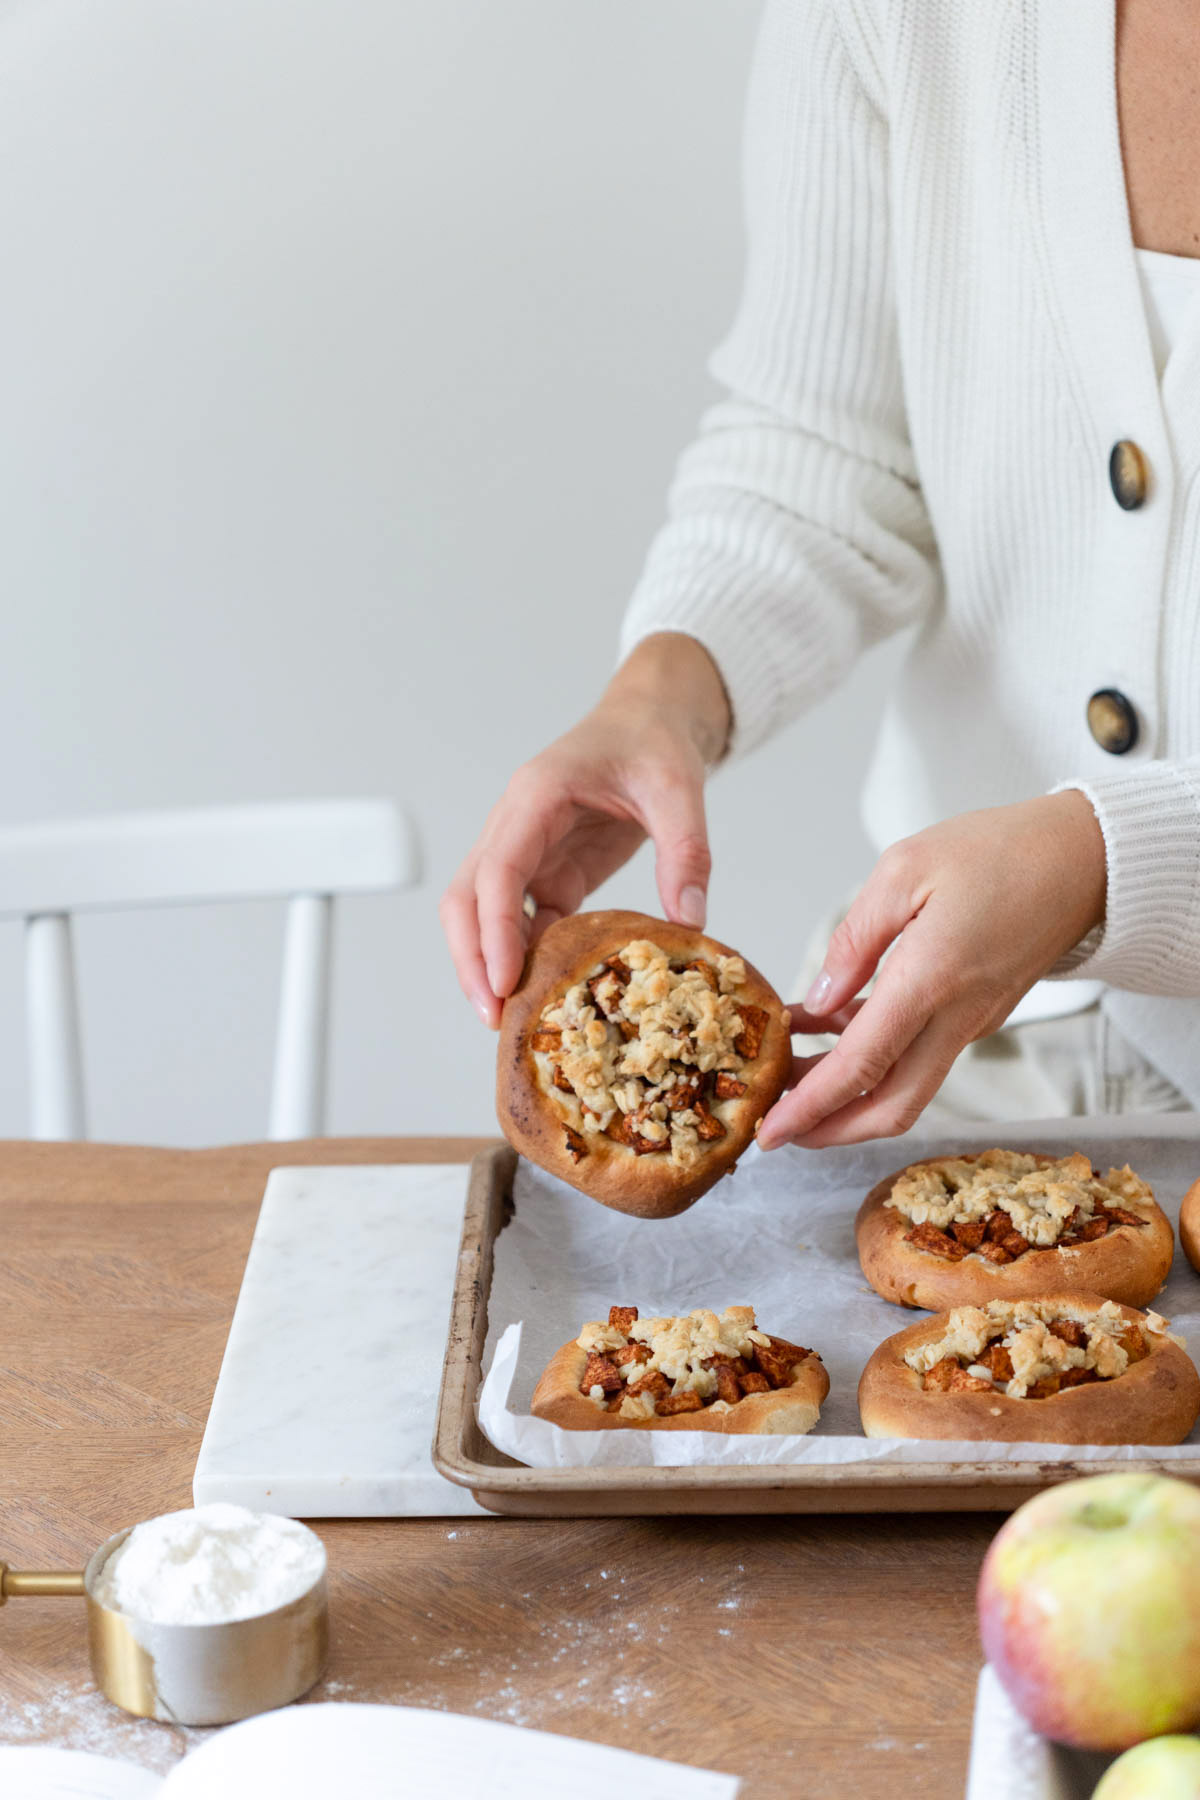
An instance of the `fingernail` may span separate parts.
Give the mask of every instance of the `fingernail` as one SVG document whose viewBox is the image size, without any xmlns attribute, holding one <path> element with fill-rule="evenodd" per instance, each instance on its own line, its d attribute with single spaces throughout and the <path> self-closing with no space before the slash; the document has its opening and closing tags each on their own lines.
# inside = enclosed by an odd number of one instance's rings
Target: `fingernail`
<svg viewBox="0 0 1200 1800">
<path fill-rule="evenodd" d="M 706 899 L 704 891 L 698 886 L 690 885 L 682 890 L 679 903 L 680 920 L 685 924 L 697 928 L 704 926 L 706 913 Z"/>
<path fill-rule="evenodd" d="M 824 1010 L 832 989 L 832 978 L 823 970 L 814 981 L 805 999 L 804 1006 L 808 1012 L 820 1016 Z"/>
<path fill-rule="evenodd" d="M 472 994 L 472 1001 L 483 1023 L 490 1027 L 491 1023 L 491 1009 L 489 1001 L 478 990 Z"/>
</svg>

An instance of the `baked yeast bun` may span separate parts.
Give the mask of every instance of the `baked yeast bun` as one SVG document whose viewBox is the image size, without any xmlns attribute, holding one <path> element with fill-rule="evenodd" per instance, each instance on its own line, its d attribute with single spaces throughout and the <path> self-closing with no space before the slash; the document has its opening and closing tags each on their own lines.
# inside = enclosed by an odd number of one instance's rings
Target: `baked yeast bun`
<svg viewBox="0 0 1200 1800">
<path fill-rule="evenodd" d="M 504 1133 L 519 1152 L 602 1203 L 635 1216 L 665 1218 L 687 1208 L 735 1165 L 760 1120 L 781 1092 L 792 1063 L 787 1013 L 779 998 L 759 973 L 726 946 L 691 930 L 637 913 L 613 911 L 574 915 L 553 924 L 530 951 L 520 985 L 503 1008 L 498 1055 L 497 1112 Z"/>
<path fill-rule="evenodd" d="M 1200 1180 L 1191 1185 L 1185 1194 L 1181 1206 L 1179 1221 L 1180 1238 L 1184 1251 L 1193 1267 L 1200 1271 Z"/>
<path fill-rule="evenodd" d="M 1135 1306 L 1145 1305 L 1161 1288 L 1173 1259 L 1173 1231 L 1148 1186 L 1127 1166 L 1102 1178 L 1080 1152 L 1059 1159 L 997 1148 L 977 1155 L 934 1159 L 914 1164 L 879 1183 L 864 1200 L 855 1223 L 859 1258 L 866 1279 L 887 1301 L 934 1310 L 962 1303 L 981 1304 L 990 1297 L 1011 1299 L 1065 1291 L 1093 1292 Z"/>
<path fill-rule="evenodd" d="M 1013 1301 L 989 1300 L 984 1307 L 962 1306 L 911 1326 L 881 1343 L 867 1364 L 859 1385 L 859 1413 L 867 1437 L 1056 1442 L 1070 1444 L 1176 1444 L 1187 1436 L 1200 1412 L 1200 1375 L 1161 1317 L 1091 1295 L 1076 1293 Z"/>
<path fill-rule="evenodd" d="M 639 1320 L 637 1308 L 613 1306 L 607 1325 L 594 1321 L 555 1354 L 536 1386 L 531 1405 L 533 1414 L 569 1429 L 669 1429 L 731 1433 L 804 1434 L 816 1423 L 830 1382 L 818 1354 L 757 1330 L 753 1308 L 729 1307 L 720 1315 L 700 1308 L 685 1316 Z"/>
</svg>

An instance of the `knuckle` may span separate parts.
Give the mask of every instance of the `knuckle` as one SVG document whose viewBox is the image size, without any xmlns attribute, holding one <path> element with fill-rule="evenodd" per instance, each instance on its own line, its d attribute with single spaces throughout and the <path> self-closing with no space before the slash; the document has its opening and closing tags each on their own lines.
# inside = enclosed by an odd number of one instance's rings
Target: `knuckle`
<svg viewBox="0 0 1200 1800">
<path fill-rule="evenodd" d="M 877 863 L 877 873 L 889 886 L 904 887 L 910 884 L 920 858 L 919 846 L 914 838 L 904 838 L 887 847 L 881 854 Z"/>
<path fill-rule="evenodd" d="M 545 779 L 539 764 L 535 761 L 521 765 L 515 770 L 508 783 L 506 793 L 507 798 L 524 806 L 531 804 L 544 791 Z"/>
<path fill-rule="evenodd" d="M 910 1130 L 920 1116 L 921 1108 L 909 1102 L 892 1102 L 879 1111 L 874 1129 L 875 1134 L 884 1138 L 898 1137 Z"/>
<path fill-rule="evenodd" d="M 515 858 L 506 853 L 496 853 L 481 861 L 478 880 L 479 914 L 481 921 L 497 907 L 506 911 L 510 903 L 516 905 L 526 890 L 526 871 Z"/>
<path fill-rule="evenodd" d="M 857 1093 L 871 1092 L 876 1088 L 890 1070 L 893 1062 L 884 1049 L 866 1049 L 858 1052 L 848 1061 L 847 1078 L 854 1083 Z"/>
<path fill-rule="evenodd" d="M 918 1121 L 923 1111 L 924 1103 L 917 1099 L 908 1099 L 894 1104 L 889 1110 L 890 1135 L 900 1135 L 910 1130 Z"/>
<path fill-rule="evenodd" d="M 688 870 L 706 876 L 711 872 L 712 860 L 711 854 L 707 841 L 702 835 L 693 832 L 684 834 L 673 841 L 673 847 L 678 859 L 685 864 Z"/>
<path fill-rule="evenodd" d="M 643 779 L 660 799 L 675 801 L 691 801 L 698 794 L 701 784 L 696 775 L 674 751 L 673 746 L 667 750 L 650 751 L 643 756 L 641 764 Z"/>
<path fill-rule="evenodd" d="M 442 893 L 437 906 L 439 918 L 443 924 L 455 919 L 462 910 L 465 899 L 465 888 L 461 876 L 456 876 Z"/>
<path fill-rule="evenodd" d="M 961 984 L 956 972 L 948 964 L 931 968 L 920 977 L 920 989 L 927 1005 L 931 1007 L 933 1014 L 943 1013 L 960 1002 Z"/>
<path fill-rule="evenodd" d="M 957 1030 L 963 1046 L 987 1035 L 997 1027 L 997 1023 L 1002 1023 L 1010 1008 L 1002 1006 L 998 1008 L 994 1003 L 978 998 L 960 1010 L 957 1020 Z"/>
<path fill-rule="evenodd" d="M 889 963 L 889 972 L 894 983 L 893 999 L 915 1009 L 938 1011 L 957 999 L 963 982 L 953 955 L 944 951 L 938 956 L 931 955 L 927 946 L 912 955 L 907 954 L 909 946 L 902 939 Z"/>
<path fill-rule="evenodd" d="M 698 800 L 703 787 L 703 781 L 698 771 L 693 769 L 686 764 L 672 757 L 660 766 L 660 780 L 668 792 L 675 796 L 692 801 Z"/>
<path fill-rule="evenodd" d="M 973 1043 L 991 1035 L 1002 1028 L 1013 1007 L 1009 1003 L 992 1007 L 973 1021 L 969 1021 L 964 1031 L 964 1048 L 967 1043 Z"/>
<path fill-rule="evenodd" d="M 647 785 L 656 807 L 664 813 L 690 820 L 703 817 L 702 785 L 687 771 L 674 764 L 657 766 Z"/>
<path fill-rule="evenodd" d="M 827 949 L 827 958 L 846 963 L 853 963 L 857 961 L 860 953 L 857 937 L 856 923 L 852 915 L 847 915 L 838 924 L 832 934 Z"/>
</svg>

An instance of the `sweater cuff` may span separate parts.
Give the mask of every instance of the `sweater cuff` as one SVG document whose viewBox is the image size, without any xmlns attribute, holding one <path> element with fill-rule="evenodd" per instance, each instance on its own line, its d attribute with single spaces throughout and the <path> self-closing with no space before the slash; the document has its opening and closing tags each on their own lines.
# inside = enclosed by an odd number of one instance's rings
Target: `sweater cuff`
<svg viewBox="0 0 1200 1800">
<path fill-rule="evenodd" d="M 764 628 L 763 612 L 775 597 L 768 584 L 748 579 L 746 572 L 688 546 L 677 549 L 664 543 L 655 547 L 623 621 L 619 652 L 622 662 L 643 639 L 658 632 L 679 632 L 699 642 L 711 657 L 721 677 L 731 708 L 731 722 L 724 762 L 746 754 L 771 738 L 789 712 L 781 659 L 771 631 Z"/>
<path fill-rule="evenodd" d="M 1092 805 L 1104 839 L 1107 868 L 1106 920 L 1050 970 L 1051 977 L 1095 978 L 1119 988 L 1147 994 L 1200 996 L 1200 764 L 1159 762 L 1147 764 L 1137 772 L 1103 781 L 1069 778 L 1050 791 L 1080 790 Z"/>
</svg>

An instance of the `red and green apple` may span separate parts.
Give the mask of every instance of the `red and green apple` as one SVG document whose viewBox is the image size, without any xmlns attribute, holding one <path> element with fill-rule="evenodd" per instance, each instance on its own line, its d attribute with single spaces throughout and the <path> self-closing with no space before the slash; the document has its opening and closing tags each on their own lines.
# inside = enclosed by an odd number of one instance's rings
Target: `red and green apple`
<svg viewBox="0 0 1200 1800">
<path fill-rule="evenodd" d="M 1200 1491 L 1177 1479 L 1132 1472 L 1080 1479 L 1054 1486 L 1017 1509 L 993 1540 L 983 1564 L 977 1597 L 983 1648 L 1013 1702 L 1035 1729 L 1059 1743 L 1087 1749 L 1123 1750 L 1149 1737 L 1187 1731 L 1200 1725 Z"/>
</svg>

